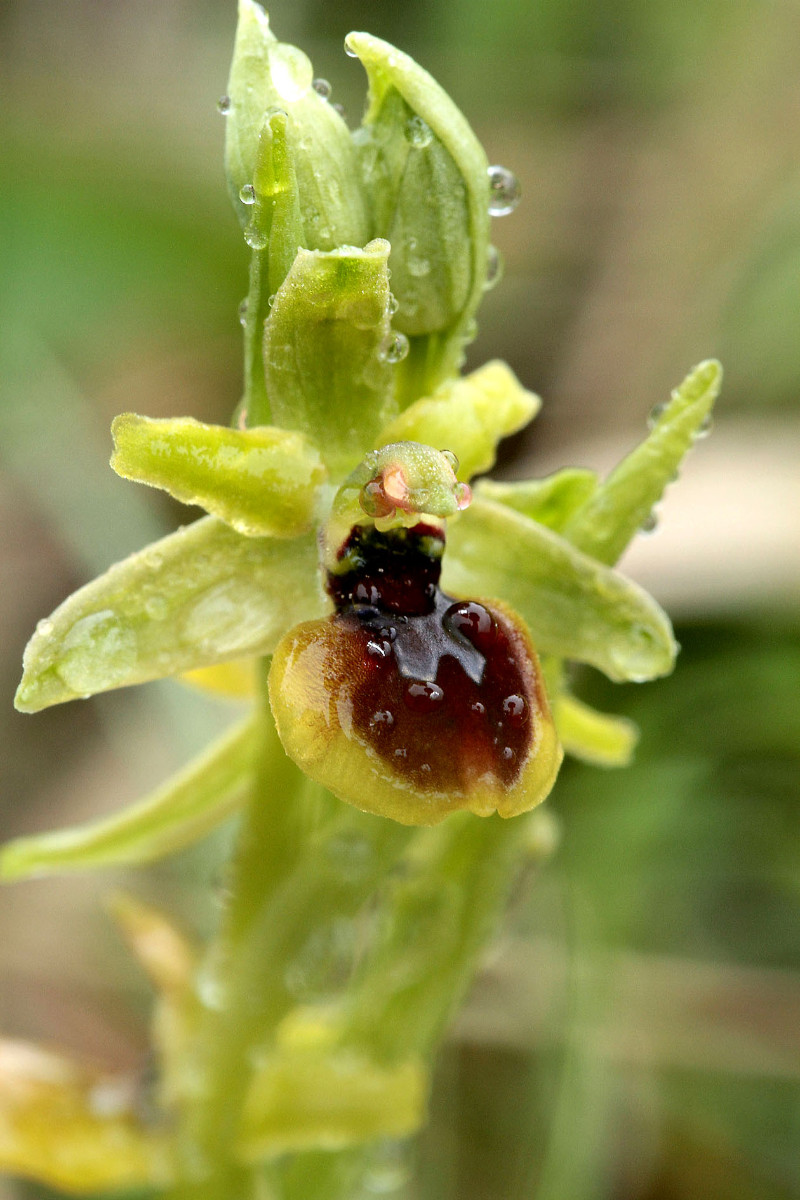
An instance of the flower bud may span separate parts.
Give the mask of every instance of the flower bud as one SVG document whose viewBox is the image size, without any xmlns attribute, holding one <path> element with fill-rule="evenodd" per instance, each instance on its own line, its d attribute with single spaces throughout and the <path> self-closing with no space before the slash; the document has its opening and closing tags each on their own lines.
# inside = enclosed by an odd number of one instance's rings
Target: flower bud
<svg viewBox="0 0 800 1200">
<path fill-rule="evenodd" d="M 440 528 L 422 523 L 384 531 L 360 525 L 353 529 L 339 554 L 344 570 L 328 575 L 328 589 L 336 608 L 334 616 L 295 627 L 277 647 L 270 675 L 270 698 L 283 747 L 305 773 L 354 806 L 410 825 L 434 825 L 456 809 L 509 817 L 532 808 L 547 796 L 556 778 L 562 755 L 547 701 L 539 662 L 518 616 L 499 602 L 456 601 L 438 588 L 444 540 Z"/>
<path fill-rule="evenodd" d="M 477 307 L 486 281 L 489 237 L 489 187 L 486 155 L 463 116 L 440 86 L 409 57 L 379 39 L 363 33 L 349 34 L 347 47 L 361 59 L 369 78 L 369 103 L 363 126 L 356 136 L 360 151 L 364 186 L 372 202 L 373 234 L 391 241 L 392 289 L 399 306 L 393 324 L 403 333 L 422 342 L 416 352 L 427 361 L 424 393 L 452 374 L 459 364 L 466 329 Z"/>
</svg>

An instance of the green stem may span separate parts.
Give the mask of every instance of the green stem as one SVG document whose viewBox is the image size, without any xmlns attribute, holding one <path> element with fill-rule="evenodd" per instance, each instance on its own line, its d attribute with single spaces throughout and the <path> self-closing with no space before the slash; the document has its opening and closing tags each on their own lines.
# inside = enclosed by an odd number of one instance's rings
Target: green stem
<svg viewBox="0 0 800 1200">
<path fill-rule="evenodd" d="M 249 276 L 249 287 L 244 327 L 244 393 L 239 411 L 244 414 L 244 422 L 250 427 L 269 424 L 271 415 L 266 389 L 263 359 L 263 334 L 264 322 L 269 314 L 269 254 L 267 249 L 252 251 Z"/>
</svg>

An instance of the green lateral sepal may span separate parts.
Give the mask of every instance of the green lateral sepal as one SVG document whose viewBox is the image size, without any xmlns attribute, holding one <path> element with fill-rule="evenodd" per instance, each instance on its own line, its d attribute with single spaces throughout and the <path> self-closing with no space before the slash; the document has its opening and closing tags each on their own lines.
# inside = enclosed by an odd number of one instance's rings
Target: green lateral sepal
<svg viewBox="0 0 800 1200">
<path fill-rule="evenodd" d="M 375 240 L 362 249 L 350 245 L 330 252 L 300 250 L 275 298 L 264 331 L 264 371 L 273 419 L 280 426 L 301 431 L 318 444 L 331 473 L 340 477 L 352 469 L 383 426 L 394 415 L 392 347 L 388 261 L 390 247 L 386 241 Z"/>
<path fill-rule="evenodd" d="M 564 690 L 556 698 L 553 708 L 556 725 L 560 739 L 566 753 L 584 762 L 601 767 L 624 767 L 630 765 L 638 739 L 639 732 L 635 723 L 626 718 L 598 712 Z"/>
<path fill-rule="evenodd" d="M 405 440 L 420 442 L 453 452 L 458 460 L 458 479 L 467 480 L 474 474 L 488 470 L 494 465 L 498 441 L 524 427 L 538 413 L 541 403 L 540 398 L 522 386 L 505 363 L 493 360 L 465 377 L 445 383 L 431 396 L 415 401 L 380 433 L 378 446 Z"/>
<path fill-rule="evenodd" d="M 37 630 L 26 648 L 23 661 L 24 673 L 14 702 L 20 711 L 31 712 L 65 701 L 246 656 L 271 654 L 285 632 L 296 622 L 321 615 L 327 608 L 317 581 L 317 548 L 312 534 L 294 540 L 244 537 L 216 517 L 206 517 L 130 556 L 68 598 Z"/>
<path fill-rule="evenodd" d="M 487 157 L 465 118 L 437 82 L 412 59 L 381 39 L 356 31 L 346 38 L 347 48 L 361 60 L 369 79 L 369 102 L 363 125 L 355 136 L 360 152 L 364 187 L 371 200 L 374 233 L 392 243 L 392 288 L 399 305 L 393 324 L 411 338 L 411 351 L 402 372 L 415 376 L 416 386 L 402 390 L 411 399 L 429 392 L 456 372 L 463 356 L 463 343 L 486 283 L 489 239 L 489 186 Z"/>
<path fill-rule="evenodd" d="M 581 552 L 556 533 L 495 501 L 476 498 L 470 508 L 450 523 L 441 584 L 449 594 L 473 597 L 502 597 L 526 621 L 535 645 L 541 652 L 592 664 L 615 681 L 641 681 L 670 673 L 677 649 L 669 619 L 657 604 L 640 586 Z"/>
<path fill-rule="evenodd" d="M 490 480 L 481 480 L 476 486 L 475 492 L 477 496 L 501 503 L 558 532 L 562 531 L 572 516 L 587 500 L 597 486 L 597 476 L 593 471 L 579 468 L 567 468 L 545 478 L 507 482 L 497 482 Z"/>
<path fill-rule="evenodd" d="M 298 432 L 270 427 L 241 430 L 203 424 L 190 418 L 155 420 L 128 413 L 116 417 L 111 427 L 116 448 L 110 464 L 120 476 L 161 488 L 183 503 L 199 505 L 246 536 L 295 537 L 307 531 L 313 522 L 317 492 L 327 476 L 318 451 Z"/>
<path fill-rule="evenodd" d="M 119 813 L 84 825 L 11 841 L 0 852 L 0 879 L 6 881 L 150 862 L 176 852 L 200 839 L 238 809 L 245 797 L 252 775 L 258 741 L 258 720 L 253 716 L 226 733 L 200 756 L 154 792 Z"/>
<path fill-rule="evenodd" d="M 277 113 L 287 114 L 286 139 L 293 166 L 306 246 L 316 249 L 330 249 L 343 244 L 363 245 L 369 239 L 369 224 L 360 184 L 356 153 L 347 125 L 333 106 L 313 89 L 313 67 L 306 55 L 298 48 L 278 41 L 270 30 L 267 14 L 254 0 L 239 0 L 239 20 L 228 88 L 225 159 L 231 197 L 243 227 L 253 219 L 245 188 L 258 184 L 255 176 L 265 119 Z"/>
<path fill-rule="evenodd" d="M 616 562 L 638 530 L 646 523 L 668 484 L 675 478 L 684 455 L 708 428 L 711 412 L 722 383 L 722 367 L 714 359 L 698 365 L 673 392 L 669 404 L 651 414 L 652 427 L 649 436 L 620 463 L 575 513 L 564 530 L 564 536 L 576 547 L 608 564 Z"/>
</svg>

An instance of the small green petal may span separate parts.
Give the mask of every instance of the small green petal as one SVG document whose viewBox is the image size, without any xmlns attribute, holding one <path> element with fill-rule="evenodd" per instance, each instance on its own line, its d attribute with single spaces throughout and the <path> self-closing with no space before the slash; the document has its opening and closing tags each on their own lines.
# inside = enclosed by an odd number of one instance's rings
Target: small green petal
<svg viewBox="0 0 800 1200">
<path fill-rule="evenodd" d="M 343 474 L 353 468 L 385 422 L 394 415 L 389 308 L 388 243 L 377 239 L 362 250 L 349 245 L 329 253 L 300 250 L 285 281 L 276 294 L 264 334 L 265 377 L 273 418 L 278 425 L 305 433 L 318 444 L 332 473 Z"/>
<path fill-rule="evenodd" d="M 312 88 L 313 66 L 300 49 L 277 40 L 271 31 L 265 11 L 252 0 L 240 0 L 238 27 L 228 87 L 229 106 L 226 121 L 226 169 L 232 199 L 243 227 L 249 223 L 253 215 L 239 197 L 242 187 L 253 183 L 259 156 L 259 144 L 266 115 L 275 109 L 284 111 L 288 118 L 288 141 L 294 168 L 307 247 L 328 250 L 343 244 L 363 245 L 369 238 L 369 225 L 360 185 L 356 153 L 348 127 L 336 110 Z"/>
<path fill-rule="evenodd" d="M 417 1059 L 386 1068 L 353 1051 L 325 1052 L 313 1047 L 281 1050 L 255 1076 L 243 1111 L 243 1130 L 239 1140 L 239 1154 L 247 1161 L 258 1161 L 290 1152 L 317 1148 L 331 1150 L 374 1140 L 381 1137 L 404 1138 L 417 1131 L 424 1117 L 427 1094 L 427 1071 Z"/>
<path fill-rule="evenodd" d="M 14 701 L 20 711 L 32 712 L 71 699 L 171 675 L 234 658 L 271 653 L 286 630 L 298 621 L 321 615 L 326 608 L 317 579 L 317 549 L 312 535 L 293 541 L 243 537 L 215 517 L 206 517 L 133 555 L 72 595 L 46 620 L 40 623 L 25 652 L 23 678 Z"/>
<path fill-rule="evenodd" d="M 636 532 L 647 520 L 666 487 L 674 478 L 685 454 L 708 425 L 712 408 L 721 387 L 722 369 L 718 362 L 711 360 L 698 365 L 673 393 L 671 400 L 653 422 L 651 434 L 623 460 L 577 512 L 564 530 L 564 535 L 576 547 L 608 564 L 616 562 Z"/>
<path fill-rule="evenodd" d="M 458 596 L 501 597 L 520 614 L 528 624 L 534 643 L 540 651 L 594 665 L 615 681 L 640 681 L 670 673 L 677 649 L 668 618 L 652 598 L 632 581 L 576 550 L 560 536 L 533 521 L 493 501 L 477 498 L 468 510 L 450 523 L 443 573 L 443 589 Z"/>
<path fill-rule="evenodd" d="M 490 480 L 481 480 L 476 487 L 476 495 L 501 503 L 558 532 L 562 530 L 572 516 L 594 491 L 597 485 L 597 476 L 592 470 L 567 468 L 543 479 L 535 479 L 516 482 L 497 482 Z"/>
<path fill-rule="evenodd" d="M 294 537 L 308 530 L 313 519 L 316 494 L 326 475 L 318 451 L 296 432 L 269 427 L 241 431 L 202 423 L 190 418 L 155 420 L 128 413 L 117 417 L 111 426 L 116 448 L 110 464 L 119 475 L 166 490 L 179 501 L 203 507 L 246 536 Z"/>
<path fill-rule="evenodd" d="M 465 118 L 439 84 L 409 57 L 379 38 L 360 32 L 348 34 L 347 46 L 361 60 L 369 78 L 369 102 L 362 129 L 357 134 L 365 186 L 373 202 L 374 233 L 392 241 L 392 286 L 400 306 L 394 324 L 412 338 L 411 351 L 401 373 L 415 378 L 415 384 L 403 390 L 412 399 L 427 393 L 456 373 L 463 357 L 463 340 L 482 296 L 487 275 L 490 197 L 486 155 Z"/>
<path fill-rule="evenodd" d="M 112 816 L 77 827 L 14 840 L 0 851 L 0 880 L 11 881 L 30 877 L 105 868 L 113 865 L 146 863 L 171 854 L 198 840 L 238 809 L 245 797 L 257 749 L 258 725 L 253 717 L 228 732 L 189 765 L 147 797 Z"/>
<path fill-rule="evenodd" d="M 488 470 L 494 465 L 498 441 L 522 428 L 537 414 L 541 405 L 539 397 L 522 387 L 508 366 L 500 361 L 492 361 L 467 376 L 442 385 L 433 396 L 417 400 L 380 433 L 378 446 L 404 440 L 416 441 L 454 452 L 459 461 L 458 479 L 467 480 L 474 474 Z"/>
<path fill-rule="evenodd" d="M 613 767 L 625 767 L 631 762 L 639 733 L 635 723 L 625 718 L 598 712 L 566 692 L 562 692 L 557 698 L 554 705 L 554 714 L 559 737 L 566 752 L 579 760 L 598 766 Z"/>
</svg>

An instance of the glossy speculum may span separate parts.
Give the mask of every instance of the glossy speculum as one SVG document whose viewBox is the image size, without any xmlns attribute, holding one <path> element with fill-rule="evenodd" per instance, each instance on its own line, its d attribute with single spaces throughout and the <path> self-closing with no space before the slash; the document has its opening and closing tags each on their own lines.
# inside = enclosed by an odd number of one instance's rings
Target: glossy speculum
<svg viewBox="0 0 800 1200">
<path fill-rule="evenodd" d="M 336 606 L 335 623 L 357 646 L 360 679 L 353 692 L 352 722 L 358 737 L 419 791 L 468 787 L 482 777 L 490 776 L 507 789 L 517 781 L 531 745 L 533 716 L 541 707 L 542 697 L 531 695 L 531 672 L 519 632 L 505 614 L 475 601 L 456 601 L 438 587 L 445 539 L 439 529 L 423 523 L 382 533 L 373 527 L 356 526 L 340 551 L 336 570 L 328 574 L 328 590 Z"/>
</svg>

